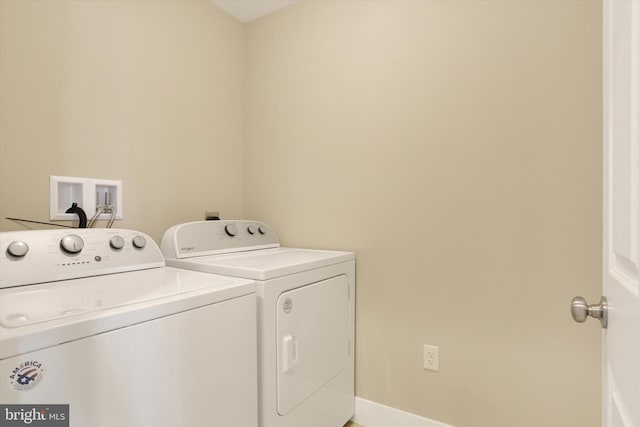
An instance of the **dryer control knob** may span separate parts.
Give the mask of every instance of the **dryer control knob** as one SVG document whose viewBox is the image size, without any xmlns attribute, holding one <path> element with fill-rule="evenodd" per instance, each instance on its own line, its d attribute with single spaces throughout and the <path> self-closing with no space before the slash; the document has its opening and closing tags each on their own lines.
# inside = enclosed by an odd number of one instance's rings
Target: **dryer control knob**
<svg viewBox="0 0 640 427">
<path fill-rule="evenodd" d="M 233 224 L 227 224 L 225 227 L 225 232 L 228 236 L 233 237 L 237 235 L 237 227 Z"/>
<path fill-rule="evenodd" d="M 140 235 L 138 235 L 134 237 L 132 241 L 134 247 L 141 249 L 145 247 L 147 243 L 146 239 L 142 236 Z"/>
<path fill-rule="evenodd" d="M 258 228 L 259 233 L 263 235 L 267 233 L 267 229 L 264 225 L 260 225 Z"/>
<path fill-rule="evenodd" d="M 15 257 L 22 257 L 26 255 L 29 249 L 28 245 L 25 242 L 21 241 L 12 241 L 7 248 L 7 253 L 12 256 Z"/>
<path fill-rule="evenodd" d="M 110 240 L 110 246 L 114 249 L 118 250 L 123 248 L 125 244 L 125 239 L 120 236 L 113 236 Z"/>
<path fill-rule="evenodd" d="M 70 234 L 63 237 L 60 242 L 60 246 L 63 251 L 69 254 L 77 254 L 81 252 L 84 246 L 84 240 L 79 236 L 74 234 Z"/>
<path fill-rule="evenodd" d="M 247 231 L 250 235 L 254 235 L 256 233 L 256 229 L 254 225 L 250 225 L 247 227 Z"/>
</svg>

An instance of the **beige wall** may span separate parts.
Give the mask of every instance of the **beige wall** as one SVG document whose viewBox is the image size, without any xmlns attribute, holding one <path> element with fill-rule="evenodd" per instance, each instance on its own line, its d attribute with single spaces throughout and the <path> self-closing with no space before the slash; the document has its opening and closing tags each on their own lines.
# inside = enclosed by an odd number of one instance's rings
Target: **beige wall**
<svg viewBox="0 0 640 427">
<path fill-rule="evenodd" d="M 264 220 L 273 226 L 287 245 L 351 249 L 357 251 L 357 394 L 361 397 L 461 427 L 548 427 L 599 426 L 600 360 L 600 331 L 596 324 L 573 324 L 567 307 L 571 297 L 581 294 L 597 302 L 601 275 L 601 3 L 592 1 L 368 1 L 305 1 L 246 25 L 245 208 L 248 217 Z M 420 352 L 424 343 L 440 345 L 441 372 L 423 371 Z"/>
<path fill-rule="evenodd" d="M 205 210 L 219 210 L 227 217 L 242 217 L 243 162 L 242 158 L 243 26 L 206 1 L 60 1 L 0 0 L 0 230 L 24 229 L 4 218 L 8 216 L 49 221 L 49 175 L 74 176 L 124 180 L 124 217 L 116 226 L 140 229 L 159 239 L 164 230 L 174 223 L 203 219 Z"/>
</svg>

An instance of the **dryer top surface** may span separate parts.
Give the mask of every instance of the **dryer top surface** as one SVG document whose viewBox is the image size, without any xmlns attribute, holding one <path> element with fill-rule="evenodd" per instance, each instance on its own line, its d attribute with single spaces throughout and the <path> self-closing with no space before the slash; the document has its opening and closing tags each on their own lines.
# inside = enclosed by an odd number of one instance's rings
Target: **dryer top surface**
<svg viewBox="0 0 640 427">
<path fill-rule="evenodd" d="M 267 280 L 340 263 L 355 260 L 355 254 L 351 252 L 288 248 L 279 248 L 256 250 L 231 254 L 196 257 L 181 260 L 171 259 L 166 260 L 167 265 L 182 268 L 258 280 Z"/>
</svg>

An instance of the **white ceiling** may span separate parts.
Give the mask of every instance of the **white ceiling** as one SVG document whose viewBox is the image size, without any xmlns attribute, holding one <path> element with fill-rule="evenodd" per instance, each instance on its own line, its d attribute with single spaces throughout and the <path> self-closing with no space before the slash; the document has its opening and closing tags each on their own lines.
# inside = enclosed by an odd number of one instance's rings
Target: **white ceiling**
<svg viewBox="0 0 640 427">
<path fill-rule="evenodd" d="M 208 0 L 213 4 L 222 9 L 240 21 L 244 23 L 248 22 L 259 17 L 270 13 L 287 6 L 298 0 Z"/>
</svg>

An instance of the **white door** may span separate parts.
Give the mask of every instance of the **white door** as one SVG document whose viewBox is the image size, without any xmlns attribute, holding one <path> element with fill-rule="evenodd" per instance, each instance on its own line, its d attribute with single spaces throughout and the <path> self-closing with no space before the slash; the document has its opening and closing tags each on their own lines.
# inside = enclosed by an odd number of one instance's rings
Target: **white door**
<svg viewBox="0 0 640 427">
<path fill-rule="evenodd" d="M 604 248 L 603 264 L 604 278 L 603 292 L 609 303 L 608 326 L 604 334 L 603 375 L 603 415 L 602 426 L 607 427 L 640 427 L 640 421 L 640 0 L 606 0 L 604 4 L 604 21 L 603 25 L 604 51 Z"/>
</svg>

